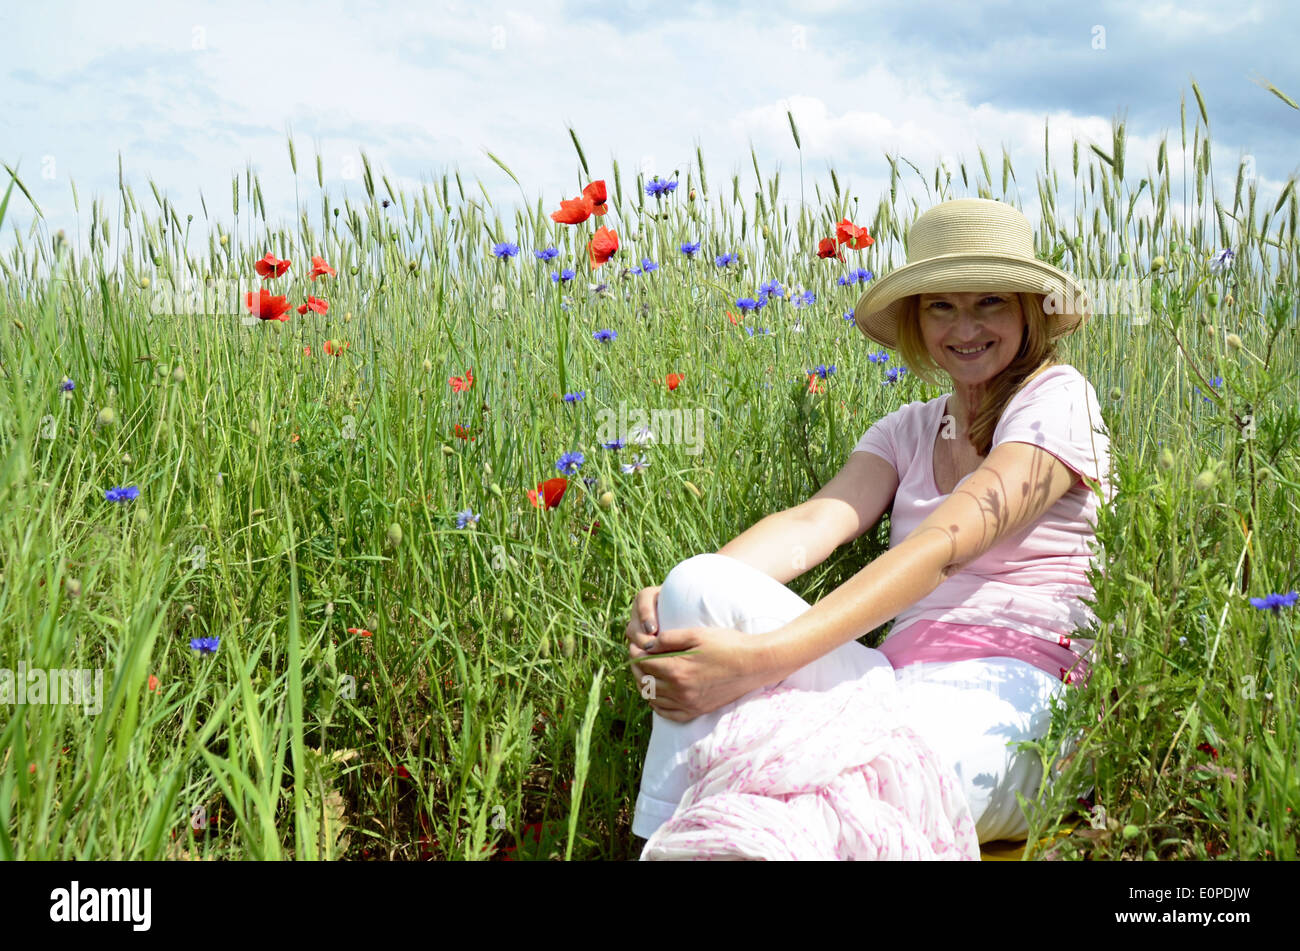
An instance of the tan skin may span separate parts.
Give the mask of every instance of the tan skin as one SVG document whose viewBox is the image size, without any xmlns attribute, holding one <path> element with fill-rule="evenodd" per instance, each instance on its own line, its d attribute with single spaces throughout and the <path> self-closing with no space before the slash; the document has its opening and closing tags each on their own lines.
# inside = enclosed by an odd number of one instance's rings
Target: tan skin
<svg viewBox="0 0 1300 951">
<path fill-rule="evenodd" d="M 727 628 L 697 627 L 646 633 L 657 628 L 658 585 L 639 591 L 626 632 L 632 671 L 639 687 L 647 674 L 654 679 L 655 697 L 646 699 L 657 714 L 682 723 L 723 706 L 760 686 L 773 684 L 854 637 L 854 632 L 874 629 L 924 597 L 955 572 L 1006 537 L 1036 520 L 1077 481 L 1078 476 L 1047 451 L 1023 442 L 1003 442 L 986 457 L 978 456 L 967 438 L 971 416 L 987 384 L 1011 362 L 1019 348 L 1026 321 L 1014 293 L 972 292 L 923 295 L 920 311 L 922 335 L 930 355 L 953 378 L 954 388 L 945 408 L 954 418 L 955 438 L 945 439 L 937 432 L 934 453 L 935 473 L 939 491 L 949 497 L 907 537 L 791 622 L 767 634 L 754 635 Z M 897 489 L 897 475 L 888 463 L 869 452 L 856 454 L 834 479 L 814 496 L 836 538 L 856 537 L 886 507 L 880 492 Z M 948 347 L 993 344 L 982 357 L 964 362 Z M 691 650 L 690 656 L 658 657 L 655 653 Z M 876 493 L 874 503 L 861 501 L 864 493 Z M 955 483 L 969 476 L 958 490 Z"/>
</svg>

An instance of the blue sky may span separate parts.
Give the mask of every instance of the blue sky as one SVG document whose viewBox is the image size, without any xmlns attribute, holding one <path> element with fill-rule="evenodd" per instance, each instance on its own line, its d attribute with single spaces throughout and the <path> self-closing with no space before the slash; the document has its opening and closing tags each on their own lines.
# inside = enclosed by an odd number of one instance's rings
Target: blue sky
<svg viewBox="0 0 1300 951">
<path fill-rule="evenodd" d="M 1070 179 L 1070 142 L 1075 136 L 1109 150 L 1113 117 L 1128 119 L 1128 176 L 1133 185 L 1154 166 L 1159 138 L 1166 133 L 1179 176 L 1179 97 L 1187 97 L 1189 136 L 1196 107 L 1189 82 L 1195 77 L 1210 107 L 1217 183 L 1229 198 L 1241 156 L 1253 155 L 1262 203 L 1271 202 L 1296 166 L 1300 114 L 1264 89 L 1264 79 L 1300 99 L 1300 23 L 1283 2 L 1197 3 L 802 2 L 787 4 L 488 2 L 77 3 L 0 1 L 0 158 L 18 170 L 46 214 L 48 230 L 77 235 L 69 179 L 76 181 L 85 229 L 91 195 L 101 197 L 116 221 L 118 152 L 137 198 L 154 213 L 149 180 L 201 225 L 200 191 L 213 218 L 231 228 L 231 178 L 251 163 L 261 180 L 269 218 L 291 220 L 296 203 L 285 132 L 292 128 L 299 161 L 298 195 L 311 212 L 319 207 L 313 153 L 320 150 L 331 196 L 362 196 L 359 149 L 398 186 L 415 189 L 458 167 L 469 191 L 480 178 L 507 222 L 520 191 L 483 153 L 488 148 L 513 167 L 529 200 L 553 209 L 582 185 L 567 126 L 576 128 L 594 176 L 613 182 L 608 160 L 618 158 L 627 190 L 637 169 L 685 178 L 700 145 L 715 196 L 736 172 L 748 201 L 754 192 L 751 144 L 765 176 L 780 168 L 783 200 L 798 201 L 798 159 L 785 114 L 792 109 L 800 129 L 807 194 L 815 180 L 827 191 L 832 165 L 869 220 L 889 181 L 885 153 L 901 154 L 929 174 L 946 160 L 960 193 L 959 159 L 973 175 L 982 145 L 997 179 L 1004 146 L 1016 167 L 1021 205 L 1035 218 L 1045 122 L 1050 124 L 1053 162 L 1064 187 Z M 14 224 L 26 235 L 33 216 L 18 196 L 0 235 L 0 252 L 14 247 Z M 900 189 L 924 207 L 932 203 L 916 174 L 907 172 Z"/>
</svg>

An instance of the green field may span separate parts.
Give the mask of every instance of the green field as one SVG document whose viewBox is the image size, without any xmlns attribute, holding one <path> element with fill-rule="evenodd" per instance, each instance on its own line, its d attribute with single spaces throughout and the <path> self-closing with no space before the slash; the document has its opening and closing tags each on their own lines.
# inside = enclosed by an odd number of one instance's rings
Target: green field
<svg viewBox="0 0 1300 951">
<path fill-rule="evenodd" d="M 414 194 L 396 189 L 364 160 L 364 200 L 341 200 L 289 144 L 300 210 L 296 224 L 268 223 L 256 175 L 237 175 L 228 198 L 179 207 L 153 188 L 89 202 L 87 234 L 52 234 L 12 165 L 0 217 L 31 205 L 34 226 L 7 239 L 0 266 L 0 668 L 102 670 L 102 707 L 15 701 L 0 711 L 0 859 L 635 859 L 629 823 L 652 717 L 628 670 L 624 630 L 633 596 L 689 555 L 716 550 L 765 515 L 804 501 L 839 470 L 859 436 L 885 412 L 941 391 L 893 368 L 845 317 L 864 289 L 858 268 L 880 275 L 901 262 L 907 226 L 933 203 L 967 195 L 1043 205 L 1039 256 L 1082 279 L 1139 281 L 1151 291 L 1149 320 L 1096 317 L 1061 350 L 1095 385 L 1110 433 L 1117 500 L 1098 523 L 1106 570 L 1096 576 L 1096 671 L 1041 745 L 1052 784 L 1031 814 L 1030 843 L 1077 822 L 1076 832 L 1026 859 L 1295 859 L 1298 849 L 1297 606 L 1252 601 L 1298 588 L 1297 198 L 1294 178 L 1267 204 L 1239 167 L 1234 193 L 1213 191 L 1208 121 L 1199 91 L 1152 169 L 1126 168 L 1123 125 L 1108 149 L 1074 143 L 1072 183 L 1037 170 L 1035 186 L 1008 163 L 926 171 L 896 157 L 887 195 L 853 196 L 836 176 L 799 178 L 793 202 L 753 156 L 753 173 L 710 182 L 702 158 L 671 176 L 675 191 L 575 152 L 572 198 L 594 180 L 608 183 L 607 214 L 570 225 L 552 221 L 559 200 L 530 200 L 504 221 L 490 194 L 527 194 L 507 165 L 487 184 L 450 175 Z M 697 444 L 666 438 L 607 450 L 601 424 L 621 406 L 704 420 Z M 790 584 L 812 602 L 847 580 L 887 546 L 888 519 Z M 843 218 L 869 229 L 874 245 L 823 259 L 816 249 Z M 253 320 L 232 287 L 287 296 L 288 320 Z M 529 499 L 570 453 L 583 454 L 554 508 Z M 594 269 L 587 248 L 597 226 L 618 231 L 618 254 Z M 1050 759 L 1064 735 L 1085 731 L 1068 763 Z M 264 279 L 253 266 L 268 254 L 292 264 Z M 1095 784 L 1095 813 L 1062 792 Z M 326 313 L 296 311 L 310 294 L 327 302 Z M 337 271 L 310 279 L 314 256 Z M 740 309 L 767 284 L 763 308 Z"/>
</svg>

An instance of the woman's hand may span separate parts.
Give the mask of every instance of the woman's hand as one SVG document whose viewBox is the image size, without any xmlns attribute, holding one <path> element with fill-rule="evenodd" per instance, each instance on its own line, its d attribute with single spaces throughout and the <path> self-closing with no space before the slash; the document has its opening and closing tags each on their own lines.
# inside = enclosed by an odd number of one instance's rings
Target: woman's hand
<svg viewBox="0 0 1300 951">
<path fill-rule="evenodd" d="M 763 636 L 720 627 L 691 627 L 661 631 L 646 650 L 630 637 L 629 654 L 633 673 L 642 695 L 657 713 L 669 720 L 686 723 L 703 714 L 712 712 L 745 695 L 755 688 L 775 682 L 775 673 L 766 667 Z M 681 656 L 661 657 L 656 655 L 679 651 L 692 652 Z"/>
</svg>

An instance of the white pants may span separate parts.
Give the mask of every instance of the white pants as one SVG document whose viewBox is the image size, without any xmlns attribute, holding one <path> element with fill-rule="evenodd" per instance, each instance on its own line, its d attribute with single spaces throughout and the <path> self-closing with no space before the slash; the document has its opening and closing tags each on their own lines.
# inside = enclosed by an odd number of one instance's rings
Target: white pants
<svg viewBox="0 0 1300 951">
<path fill-rule="evenodd" d="M 1017 790 L 1031 803 L 1036 798 L 1042 774 L 1039 758 L 1031 749 L 1018 754 L 1010 742 L 1042 738 L 1050 723 L 1052 704 L 1057 703 L 1065 684 L 1026 662 L 1008 657 L 909 665 L 893 672 L 905 704 L 909 724 L 956 773 L 971 809 L 979 841 L 1024 838 L 1028 825 L 1014 795 Z M 658 596 L 659 628 L 663 630 L 693 626 L 719 626 L 759 635 L 780 627 L 812 607 L 804 599 L 773 578 L 739 560 L 712 552 L 685 559 L 670 571 Z M 730 704 L 682 724 L 655 714 L 632 825 L 633 834 L 647 839 L 672 815 L 688 786 L 687 749 L 709 733 L 724 714 L 757 693 L 753 691 Z M 824 690 L 881 665 L 892 668 L 885 654 L 852 640 L 799 669 L 780 683 L 808 690 Z"/>
</svg>

